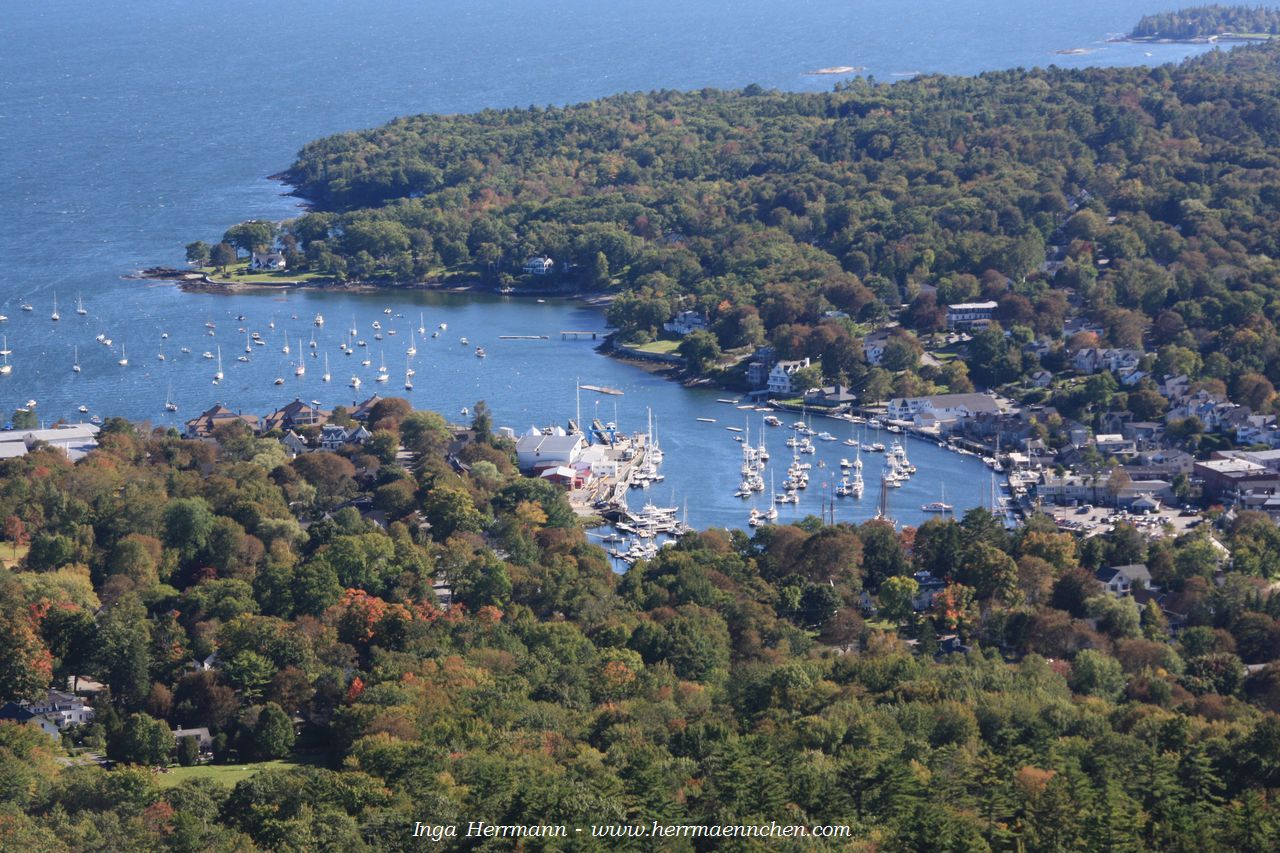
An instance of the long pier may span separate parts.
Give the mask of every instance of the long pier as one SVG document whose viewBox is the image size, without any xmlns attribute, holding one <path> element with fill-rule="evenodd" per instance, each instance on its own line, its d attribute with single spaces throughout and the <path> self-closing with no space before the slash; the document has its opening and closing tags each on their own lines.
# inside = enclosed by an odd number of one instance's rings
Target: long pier
<svg viewBox="0 0 1280 853">
<path fill-rule="evenodd" d="M 576 340 L 581 338 L 588 337 L 592 340 L 596 340 L 608 333 L 601 331 L 563 330 L 560 333 L 562 340 Z"/>
</svg>

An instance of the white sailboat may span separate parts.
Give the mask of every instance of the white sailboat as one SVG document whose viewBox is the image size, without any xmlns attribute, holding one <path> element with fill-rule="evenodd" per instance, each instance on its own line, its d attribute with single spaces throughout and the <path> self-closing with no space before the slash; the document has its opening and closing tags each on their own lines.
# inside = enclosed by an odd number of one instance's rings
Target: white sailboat
<svg viewBox="0 0 1280 853">
<path fill-rule="evenodd" d="M 223 367 L 221 358 L 220 345 L 216 347 L 217 369 L 212 380 L 216 383 L 221 381 L 224 377 Z"/>
<path fill-rule="evenodd" d="M 322 378 L 322 381 L 327 382 L 331 381 L 331 376 L 329 368 L 328 357 L 326 352 L 325 357 L 325 371 L 321 378 Z"/>
<path fill-rule="evenodd" d="M 82 298 L 78 293 L 77 300 L 76 314 L 84 317 L 88 313 L 84 306 Z"/>
<path fill-rule="evenodd" d="M 406 360 L 406 374 L 404 384 L 405 390 L 413 390 L 413 386 L 412 377 L 415 373 L 409 363 L 408 357 Z"/>
<path fill-rule="evenodd" d="M 7 336 L 3 337 L 3 347 L 0 351 L 0 354 L 3 358 L 3 363 L 0 363 L 0 375 L 10 375 L 12 371 L 12 365 L 9 364 L 8 357 L 11 352 L 7 344 Z"/>
<path fill-rule="evenodd" d="M 51 320 L 56 322 L 60 320 L 60 315 L 57 308 L 56 292 L 53 297 L 53 309 L 51 315 Z"/>
<path fill-rule="evenodd" d="M 290 354 L 290 348 L 288 340 L 287 333 L 284 337 L 284 343 L 281 351 L 284 354 Z"/>
<path fill-rule="evenodd" d="M 417 330 L 419 334 L 425 334 L 426 332 L 423 317 L 423 315 L 420 311 L 420 321 L 419 326 Z"/>
<path fill-rule="evenodd" d="M 299 346 L 299 357 L 297 366 L 295 367 L 294 374 L 297 377 L 302 377 L 305 373 L 305 364 L 303 360 L 303 351 L 300 339 Z"/>
<path fill-rule="evenodd" d="M 178 408 L 176 403 L 172 400 L 172 382 L 170 382 L 166 396 L 166 400 L 164 406 L 165 410 L 169 412 L 176 412 Z"/>
<path fill-rule="evenodd" d="M 72 368 L 73 372 L 77 373 L 81 373 L 81 366 L 78 360 L 78 346 L 73 348 L 73 363 Z"/>
<path fill-rule="evenodd" d="M 924 504 L 921 508 L 923 512 L 949 513 L 953 511 L 954 506 L 945 502 L 945 482 L 941 486 L 941 499 Z"/>
<path fill-rule="evenodd" d="M 413 331 L 411 329 L 411 342 L 409 347 L 406 351 L 407 356 L 412 356 L 416 355 L 417 351 L 416 344 Z"/>
<path fill-rule="evenodd" d="M 128 366 L 128 359 L 125 350 L 122 343 L 121 348 L 121 358 L 117 361 L 120 366 Z"/>
<path fill-rule="evenodd" d="M 359 377 L 353 375 L 351 379 L 350 386 L 357 389 L 362 385 L 361 381 Z"/>
<path fill-rule="evenodd" d="M 310 340 L 309 344 L 309 348 L 313 350 L 317 348 L 317 343 L 315 339 L 314 329 L 313 329 Z"/>
</svg>

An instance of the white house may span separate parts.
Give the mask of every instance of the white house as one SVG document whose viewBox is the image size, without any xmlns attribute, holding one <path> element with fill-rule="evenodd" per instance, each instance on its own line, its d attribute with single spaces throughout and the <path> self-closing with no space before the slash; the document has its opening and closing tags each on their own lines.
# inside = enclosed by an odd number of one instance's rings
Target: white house
<svg viewBox="0 0 1280 853">
<path fill-rule="evenodd" d="M 891 420 L 907 421 L 912 420 L 918 415 L 926 414 L 931 415 L 939 421 L 953 421 L 958 419 L 971 417 L 980 413 L 997 414 L 1000 410 L 996 399 L 985 394 L 973 393 L 945 394 L 922 397 L 898 398 L 890 400 L 887 405 L 887 415 Z"/>
<path fill-rule="evenodd" d="M 1139 588 L 1152 589 L 1151 576 L 1145 564 L 1132 564 L 1128 565 L 1102 568 L 1095 573 L 1097 580 L 1103 584 L 1109 594 L 1118 597 L 1125 597 L 1131 595 L 1135 587 Z"/>
<path fill-rule="evenodd" d="M 1132 371 L 1138 367 L 1143 354 L 1140 350 L 1132 349 L 1104 348 L 1088 347 L 1078 351 L 1072 358 L 1072 364 L 1079 372 L 1092 374 L 1104 370 L 1113 372 Z"/>
<path fill-rule="evenodd" d="M 362 425 L 357 425 L 349 428 L 334 424 L 325 424 L 321 429 L 320 445 L 321 449 L 332 452 L 352 444 L 362 444 L 373 435 Z"/>
<path fill-rule="evenodd" d="M 964 329 L 984 328 L 989 325 L 998 306 L 998 302 L 992 301 L 987 302 L 951 304 L 947 306 L 947 328 L 952 331 Z"/>
<path fill-rule="evenodd" d="M 547 275 L 553 270 L 554 263 L 551 258 L 544 256 L 540 256 L 527 259 L 523 267 L 524 273 L 534 275 Z"/>
<path fill-rule="evenodd" d="M 251 256 L 250 268 L 254 270 L 282 270 L 286 268 L 286 261 L 283 253 L 276 251 L 260 252 L 254 251 Z"/>
<path fill-rule="evenodd" d="M 708 329 L 708 320 L 702 313 L 690 310 L 679 312 L 671 321 L 664 324 L 664 330 L 677 335 L 684 336 L 696 331 L 702 331 Z"/>
<path fill-rule="evenodd" d="M 810 361 L 807 357 L 801 360 L 780 361 L 775 364 L 769 374 L 767 387 L 770 394 L 789 395 L 795 393 L 797 389 L 792 387 L 792 377 L 798 371 L 810 366 Z"/>
</svg>

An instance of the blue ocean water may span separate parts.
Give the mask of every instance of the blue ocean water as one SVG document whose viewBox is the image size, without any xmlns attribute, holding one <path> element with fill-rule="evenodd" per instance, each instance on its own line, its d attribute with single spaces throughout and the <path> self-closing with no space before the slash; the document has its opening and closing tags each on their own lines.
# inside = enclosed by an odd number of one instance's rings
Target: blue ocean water
<svg viewBox="0 0 1280 853">
<path fill-rule="evenodd" d="M 79 404 L 99 413 L 178 423 L 216 401 L 257 412 L 294 397 L 350 403 L 350 375 L 364 372 L 363 393 L 401 389 L 406 336 L 421 311 L 430 327 L 447 320 L 450 336 L 417 344 L 415 403 L 451 414 L 483 397 L 503 424 L 561 421 L 573 412 L 575 380 L 624 388 L 625 397 L 587 401 L 637 428 L 651 407 L 659 418 L 669 462 L 660 496 L 688 502 L 693 523 L 741 525 L 747 511 L 730 496 L 736 486 L 738 449 L 723 425 L 739 423 L 739 414 L 705 392 L 689 391 L 598 355 L 588 343 L 561 343 L 558 329 L 600 327 L 600 316 L 577 306 L 424 295 L 257 293 L 228 297 L 184 293 L 169 285 L 123 280 L 121 275 L 148 265 L 180 263 L 186 241 L 217 238 L 235 220 L 290 217 L 298 206 L 269 175 L 286 167 L 301 144 L 322 135 L 374 125 L 397 115 L 581 101 L 622 91 L 760 85 L 802 91 L 827 90 L 835 80 L 805 72 L 828 66 L 863 66 L 879 80 L 922 72 L 971 73 L 1018 66 L 1143 64 L 1175 61 L 1204 47 L 1109 44 L 1106 39 L 1167 4 L 1121 0 L 1022 3 L 1011 0 L 791 0 L 601 2 L 594 0 L 299 0 L 289 3 L 55 0 L 45 4 L 9 4 L 0 28 L 6 48 L 0 52 L 0 307 L 14 371 L 0 381 L 0 411 L 36 399 L 42 418 L 76 417 Z M 947 499 L 962 507 L 978 504 L 988 479 L 974 461 L 916 442 L 909 448 L 922 473 L 893 497 L 906 521 L 950 479 Z M 384 386 L 335 348 L 350 319 L 363 331 L 390 306 L 406 317 L 382 345 L 394 379 Z M 319 358 L 299 380 L 281 349 L 283 335 L 309 337 L 317 310 L 330 317 L 316 349 L 329 354 L 334 382 L 322 384 Z M 238 314 L 270 341 L 242 365 Z M 221 345 L 228 379 L 215 388 L 202 351 Z M 550 334 L 543 343 L 498 341 L 498 334 Z M 456 341 L 467 334 L 490 352 L 483 362 Z M 873 497 L 842 511 L 852 518 L 870 515 Z M 176 416 L 162 410 L 170 386 L 181 407 Z M 820 458 L 834 467 L 840 451 L 828 446 Z M 76 297 L 84 297 L 88 316 L 73 314 Z M 56 296 L 64 320 L 48 320 Z M 114 339 L 111 349 L 93 342 L 98 333 Z M 721 419 L 714 428 L 694 420 L 701 415 Z M 217 337 L 205 336 L 205 321 L 218 324 Z M 84 371 L 69 371 L 77 352 Z"/>
</svg>

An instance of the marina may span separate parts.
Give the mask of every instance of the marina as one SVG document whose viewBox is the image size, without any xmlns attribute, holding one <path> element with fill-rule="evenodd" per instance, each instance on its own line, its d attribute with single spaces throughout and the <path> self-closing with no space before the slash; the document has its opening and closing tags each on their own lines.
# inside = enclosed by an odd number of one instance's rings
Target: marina
<svg viewBox="0 0 1280 853">
<path fill-rule="evenodd" d="M 525 340 L 504 338 L 540 329 L 587 328 L 600 322 L 596 309 L 561 300 L 536 301 L 498 296 L 433 293 L 329 293 L 305 290 L 249 290 L 228 294 L 186 293 L 173 286 L 128 284 L 112 299 L 85 299 L 87 315 L 69 314 L 56 324 L 37 314 L 14 311 L 17 299 L 5 302 L 8 375 L 0 376 L 0 403 L 8 413 L 30 397 L 39 400 L 38 416 L 45 421 L 116 415 L 182 430 L 184 422 L 218 401 L 245 411 L 270 411 L 293 397 L 347 407 L 373 393 L 407 396 L 415 407 L 433 409 L 458 422 L 470 419 L 458 414 L 483 398 L 498 425 L 566 423 L 581 402 L 584 424 L 615 422 L 624 434 L 647 433 L 648 411 L 654 413 L 665 458 L 655 479 L 630 476 L 622 492 L 629 507 L 679 505 L 692 527 L 748 527 L 752 507 L 765 514 L 771 507 L 763 488 L 745 502 L 737 496 L 744 446 L 759 447 L 762 431 L 773 458 L 761 476 L 767 487 L 771 472 L 781 493 L 793 455 L 808 464 L 808 486 L 777 506 L 779 523 L 824 514 L 839 521 L 862 522 L 875 515 L 876 481 L 888 438 L 898 441 L 917 473 L 892 487 L 891 513 L 900 524 L 919 524 L 931 515 L 920 507 L 939 498 L 941 481 L 957 514 L 990 500 L 983 458 L 939 447 L 936 443 L 838 419 L 729 409 L 714 389 L 688 388 L 599 353 L 591 340 L 551 340 L 547 346 L 530 347 Z M 361 359 L 343 357 L 358 351 L 350 330 L 369 327 L 374 321 L 406 338 L 419 326 L 449 329 L 486 349 L 487 359 L 443 336 L 418 338 L 415 355 L 394 363 L 407 372 L 388 383 L 393 361 L 377 351 Z M 862 498 L 853 498 L 853 477 L 843 484 L 840 462 L 855 450 L 845 441 L 858 434 L 865 482 Z M 126 359 L 122 339 L 130 349 L 165 346 L 166 361 Z M 348 323 L 315 325 L 315 316 L 349 318 Z M 405 319 L 382 314 L 389 301 Z M 316 370 L 299 370 L 315 352 Z M 254 341 L 274 341 L 276 353 Z M 614 395 L 578 386 L 622 391 Z M 844 440 L 821 440 L 823 432 Z M 177 396 L 166 400 L 170 382 Z M 281 353 L 287 337 L 292 353 Z"/>
</svg>

